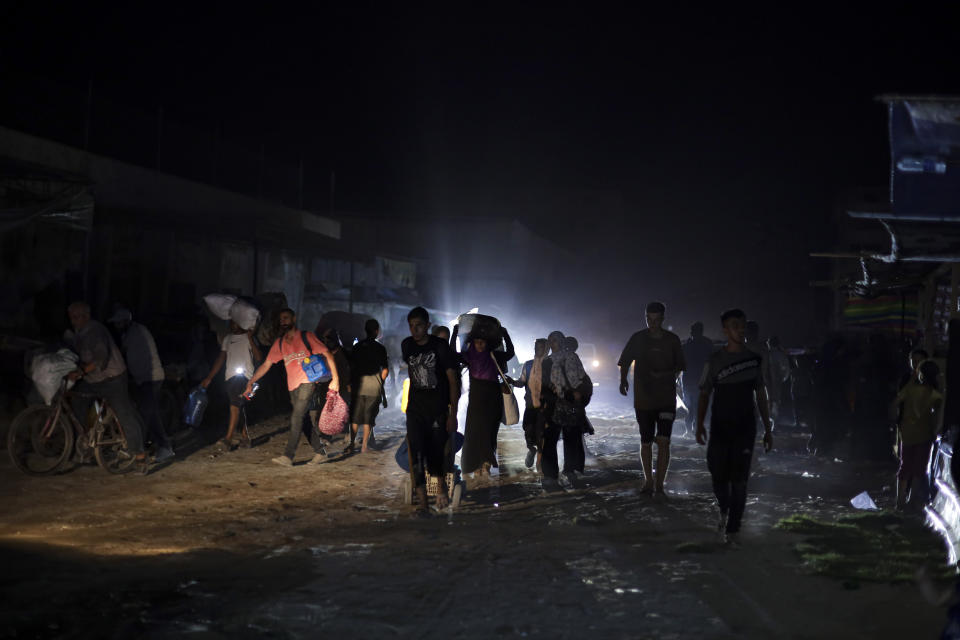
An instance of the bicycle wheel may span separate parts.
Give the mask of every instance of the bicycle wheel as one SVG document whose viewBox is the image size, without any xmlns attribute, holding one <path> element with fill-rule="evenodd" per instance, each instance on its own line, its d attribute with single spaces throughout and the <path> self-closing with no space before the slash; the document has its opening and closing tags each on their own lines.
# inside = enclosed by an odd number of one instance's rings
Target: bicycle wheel
<svg viewBox="0 0 960 640">
<path fill-rule="evenodd" d="M 95 427 L 96 431 L 94 439 L 94 456 L 98 464 L 107 471 L 114 474 L 122 474 L 131 471 L 135 465 L 135 456 L 129 452 L 126 437 L 112 409 L 107 408 L 102 420 Z"/>
<path fill-rule="evenodd" d="M 13 463 L 20 471 L 30 475 L 46 475 L 55 473 L 68 458 L 74 443 L 74 434 L 68 419 L 61 414 L 57 417 L 57 406 L 38 405 L 29 407 L 17 415 L 10 427 L 7 440 L 8 452 Z"/>
</svg>

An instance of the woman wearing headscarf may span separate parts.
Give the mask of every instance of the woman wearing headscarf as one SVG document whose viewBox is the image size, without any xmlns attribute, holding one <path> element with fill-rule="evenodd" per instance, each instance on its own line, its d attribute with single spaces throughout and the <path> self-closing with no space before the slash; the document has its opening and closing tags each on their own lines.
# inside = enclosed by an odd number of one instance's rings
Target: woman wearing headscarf
<svg viewBox="0 0 960 640">
<path fill-rule="evenodd" d="M 461 468 L 464 473 L 478 472 L 482 475 L 488 474 L 491 467 L 499 467 L 496 455 L 498 434 L 503 412 L 503 390 L 507 380 L 500 382 L 500 371 L 505 372 L 507 363 L 515 354 L 514 346 L 505 328 L 500 328 L 497 342 L 503 341 L 506 347 L 504 351 L 492 349 L 495 345 L 487 340 L 489 336 L 475 327 L 468 336 L 460 353 L 461 361 L 468 370 L 470 377 L 469 397 L 461 461 Z M 456 325 L 450 342 L 455 345 L 459 329 Z"/>
<path fill-rule="evenodd" d="M 543 364 L 547 351 L 547 339 L 540 338 L 535 340 L 534 358 L 524 363 L 519 380 L 508 380 L 514 387 L 525 388 L 525 405 L 522 424 L 528 450 L 525 461 L 526 468 L 531 468 L 538 453 L 542 436 L 538 427 L 542 403 L 543 373 Z"/>
<path fill-rule="evenodd" d="M 584 382 L 585 372 L 577 354 L 564 348 L 564 334 L 555 330 L 547 337 L 552 353 L 545 363 L 544 374 L 548 381 L 546 392 L 547 400 L 545 411 L 546 426 L 543 434 L 542 470 L 545 478 L 555 482 L 559 480 L 559 466 L 557 452 L 558 439 L 563 435 L 564 459 L 563 473 L 573 480 L 575 472 L 584 472 L 585 455 L 582 434 L 583 417 L 582 396 L 578 388 Z"/>
</svg>

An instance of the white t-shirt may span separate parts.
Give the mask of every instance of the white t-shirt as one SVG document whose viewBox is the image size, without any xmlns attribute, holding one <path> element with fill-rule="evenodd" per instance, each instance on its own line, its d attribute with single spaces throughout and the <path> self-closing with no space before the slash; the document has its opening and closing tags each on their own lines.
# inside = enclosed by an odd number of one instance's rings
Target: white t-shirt
<svg viewBox="0 0 960 640">
<path fill-rule="evenodd" d="M 251 379 L 254 369 L 252 351 L 248 336 L 244 334 L 228 334 L 224 338 L 220 349 L 226 353 L 225 380 L 235 376 L 241 375 Z"/>
</svg>

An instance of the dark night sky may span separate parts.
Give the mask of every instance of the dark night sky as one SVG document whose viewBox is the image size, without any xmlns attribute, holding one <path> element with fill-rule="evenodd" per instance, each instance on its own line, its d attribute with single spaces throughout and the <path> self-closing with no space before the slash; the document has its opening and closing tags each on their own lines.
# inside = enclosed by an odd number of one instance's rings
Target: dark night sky
<svg viewBox="0 0 960 640">
<path fill-rule="evenodd" d="M 370 3 L 242 8 L 242 3 L 140 4 L 14 2 L 1 8 L 0 47 L 4 69 L 84 85 L 88 79 L 109 96 L 149 108 L 162 103 L 180 118 L 203 125 L 218 120 L 226 132 L 303 158 L 310 165 L 338 171 L 338 208 L 442 214 L 461 211 L 517 214 L 550 236 L 592 253 L 601 246 L 618 260 L 597 262 L 664 286 L 643 286 L 637 297 L 682 297 L 685 317 L 703 313 L 692 301 L 703 295 L 704 310 L 715 311 L 717 283 L 702 281 L 707 271 L 746 293 L 724 298 L 751 307 L 806 304 L 813 265 L 805 255 L 830 240 L 825 224 L 836 195 L 848 186 L 885 184 L 888 161 L 884 109 L 871 98 L 883 92 L 957 93 L 958 57 L 948 3 L 850 8 L 843 3 L 745 8 L 618 9 L 596 3 L 559 3 L 555 6 L 473 3 L 422 5 Z M 770 317 L 801 337 L 809 315 Z M 609 201 L 622 202 L 621 216 L 610 215 Z"/>
</svg>

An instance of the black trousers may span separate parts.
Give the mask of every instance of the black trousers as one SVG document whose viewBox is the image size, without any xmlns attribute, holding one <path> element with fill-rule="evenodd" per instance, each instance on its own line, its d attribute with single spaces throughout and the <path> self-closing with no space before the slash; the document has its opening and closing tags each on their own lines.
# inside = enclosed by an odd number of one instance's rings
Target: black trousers
<svg viewBox="0 0 960 640">
<path fill-rule="evenodd" d="M 584 472 L 585 456 L 583 444 L 582 424 L 560 426 L 547 423 L 544 429 L 541 465 L 542 471 L 545 477 L 559 479 L 559 465 L 557 447 L 559 439 L 563 437 L 564 461 L 563 472 Z"/>
<path fill-rule="evenodd" d="M 446 415 L 429 417 L 410 412 L 408 408 L 406 421 L 408 449 L 411 460 L 411 468 L 414 475 L 415 486 L 419 487 L 426 483 L 426 473 L 433 475 L 440 475 L 445 473 L 445 448 L 449 435 L 446 429 Z"/>
<path fill-rule="evenodd" d="M 538 423 L 540 408 L 536 408 L 531 404 L 526 404 L 524 411 L 522 425 L 524 433 L 526 446 L 530 449 L 534 449 L 538 448 L 542 435 L 539 431 Z"/>
<path fill-rule="evenodd" d="M 147 436 L 158 448 L 170 448 L 170 442 L 163 425 L 159 410 L 159 401 L 163 381 L 151 381 L 136 385 L 135 394 L 139 410 L 147 430 Z"/>
<path fill-rule="evenodd" d="M 720 511 L 727 514 L 726 533 L 735 533 L 739 531 L 746 504 L 747 486 L 756 434 L 756 427 L 752 423 L 738 428 L 729 428 L 718 429 L 712 426 L 707 448 L 707 464 L 712 477 L 713 489 L 717 499 Z"/>
</svg>

